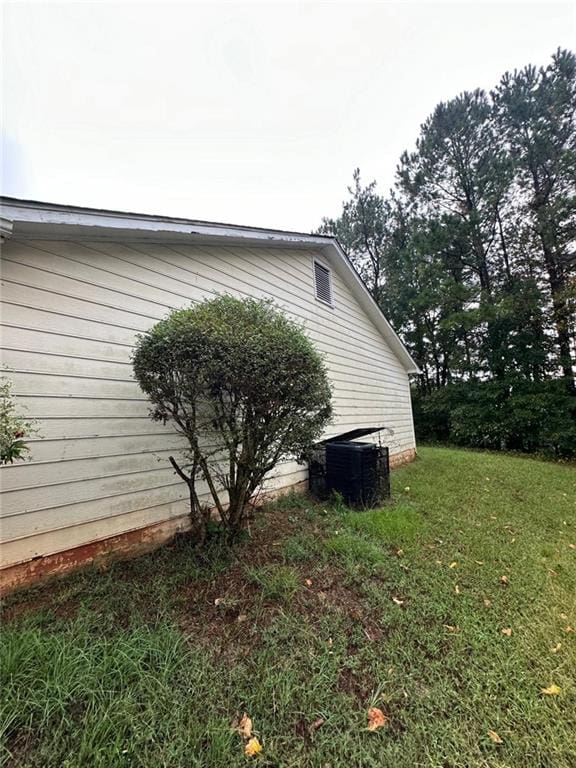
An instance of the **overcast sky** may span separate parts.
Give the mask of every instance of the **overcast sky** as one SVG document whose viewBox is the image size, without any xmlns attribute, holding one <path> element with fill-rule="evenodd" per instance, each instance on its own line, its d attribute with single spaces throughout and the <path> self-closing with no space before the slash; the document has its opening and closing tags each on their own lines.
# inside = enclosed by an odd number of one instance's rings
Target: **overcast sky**
<svg viewBox="0 0 576 768">
<path fill-rule="evenodd" d="M 375 177 L 383 191 L 391 186 L 399 154 L 414 144 L 420 124 L 437 103 L 468 89 L 493 87 L 503 72 L 529 63 L 544 64 L 558 46 L 576 48 L 576 3 L 459 3 L 206 3 L 4 3 L 2 31 L 3 119 L 2 193 L 46 201 L 309 231 L 318 225 L 322 216 L 338 213 L 354 168 L 358 165 L 367 181 Z"/>
</svg>

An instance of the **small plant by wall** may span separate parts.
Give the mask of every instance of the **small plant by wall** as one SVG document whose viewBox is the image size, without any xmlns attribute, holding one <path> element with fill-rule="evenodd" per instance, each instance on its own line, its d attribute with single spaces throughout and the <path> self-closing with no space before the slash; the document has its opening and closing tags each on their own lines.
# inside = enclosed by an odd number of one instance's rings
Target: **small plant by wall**
<svg viewBox="0 0 576 768">
<path fill-rule="evenodd" d="M 12 391 L 12 382 L 2 375 L 0 381 L 0 465 L 12 464 L 16 461 L 23 460 L 29 457 L 30 449 L 26 441 L 38 431 L 35 426 L 34 421 L 23 417 L 19 412 Z"/>
</svg>

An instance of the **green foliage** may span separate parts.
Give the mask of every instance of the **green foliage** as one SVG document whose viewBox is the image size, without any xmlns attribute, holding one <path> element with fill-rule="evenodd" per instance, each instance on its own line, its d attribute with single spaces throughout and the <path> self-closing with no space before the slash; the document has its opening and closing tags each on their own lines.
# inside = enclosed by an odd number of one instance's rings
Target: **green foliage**
<svg viewBox="0 0 576 768">
<path fill-rule="evenodd" d="M 417 437 L 426 441 L 445 441 L 464 446 L 530 452 L 542 452 L 558 458 L 576 457 L 576 395 L 566 390 L 561 381 L 532 382 L 519 379 L 511 382 L 472 382 L 455 384 L 436 390 L 426 397 L 413 392 L 414 415 Z"/>
<path fill-rule="evenodd" d="M 28 420 L 18 414 L 12 391 L 12 383 L 4 377 L 0 377 L 0 465 L 12 464 L 16 461 L 26 459 L 30 449 L 25 440 L 37 432 L 33 420 Z"/>
<path fill-rule="evenodd" d="M 387 198 L 379 194 L 374 182 L 362 186 L 358 169 L 339 218 L 323 220 L 320 231 L 337 236 L 374 296 L 423 371 L 417 385 L 421 397 L 455 383 L 523 380 L 534 384 L 562 377 L 567 390 L 575 388 L 576 276 L 574 249 L 576 226 L 576 56 L 570 51 L 558 50 L 547 66 L 506 73 L 493 91 L 470 90 L 439 104 L 422 124 L 415 149 L 401 156 L 395 187 Z M 546 436 L 545 443 L 565 444 L 564 430 L 556 430 L 556 438 Z M 529 425 L 535 420 L 525 413 L 539 406 L 518 405 Z"/>
<path fill-rule="evenodd" d="M 205 480 L 221 519 L 233 538 L 241 529 L 247 504 L 266 476 L 285 458 L 303 458 L 320 436 L 331 416 L 331 392 L 324 363 L 303 330 L 267 301 L 220 296 L 187 309 L 177 310 L 139 337 L 133 359 L 135 376 L 153 404 L 152 419 L 170 421 L 189 443 L 188 465 L 184 467 L 170 458 L 175 469 L 189 486 L 193 528 L 200 542 L 204 540 L 209 513 L 197 495 L 197 480 Z"/>
</svg>

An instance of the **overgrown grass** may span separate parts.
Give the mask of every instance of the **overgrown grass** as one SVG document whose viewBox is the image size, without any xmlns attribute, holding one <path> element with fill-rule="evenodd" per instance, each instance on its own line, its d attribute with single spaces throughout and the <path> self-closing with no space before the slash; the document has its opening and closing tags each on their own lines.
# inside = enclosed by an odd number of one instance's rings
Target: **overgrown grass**
<svg viewBox="0 0 576 768">
<path fill-rule="evenodd" d="M 415 538 L 422 526 L 422 518 L 411 505 L 403 503 L 395 507 L 387 508 L 383 510 L 374 510 L 348 513 L 345 518 L 345 524 L 358 531 L 365 532 L 380 543 L 393 545 L 402 544 Z"/>
<path fill-rule="evenodd" d="M 247 568 L 247 576 L 249 581 L 258 586 L 264 599 L 281 600 L 290 600 L 298 590 L 299 584 L 299 580 L 298 575 L 294 569 L 288 566 L 276 565 L 270 565 L 266 566 Z"/>
<path fill-rule="evenodd" d="M 394 503 L 378 511 L 358 512 L 313 503 L 300 497 L 286 499 L 255 522 L 252 538 L 230 553 L 217 538 L 202 559 L 193 554 L 185 537 L 153 554 L 97 572 L 93 570 L 7 600 L 1 650 L 3 747 L 5 765 L 50 768 L 161 766 L 168 768 L 244 766 L 243 741 L 230 727 L 236 715 L 248 711 L 265 749 L 254 761 L 263 766 L 446 768 L 570 768 L 576 764 L 576 554 L 576 469 L 535 460 L 428 447 L 415 464 L 393 473 Z M 376 733 L 366 731 L 366 711 L 371 704 L 383 708 L 390 721 Z M 556 697 L 541 692 L 553 683 L 561 689 Z M 504 743 L 494 744 L 487 731 L 496 731 Z"/>
</svg>

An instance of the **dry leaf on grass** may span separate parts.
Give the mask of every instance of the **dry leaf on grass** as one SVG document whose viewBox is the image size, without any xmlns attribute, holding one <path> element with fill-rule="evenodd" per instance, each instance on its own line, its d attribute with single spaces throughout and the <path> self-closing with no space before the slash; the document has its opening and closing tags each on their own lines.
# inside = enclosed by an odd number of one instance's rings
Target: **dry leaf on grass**
<svg viewBox="0 0 576 768">
<path fill-rule="evenodd" d="M 569 625 L 565 627 L 563 631 L 567 633 L 575 632 L 572 626 Z"/>
<path fill-rule="evenodd" d="M 479 565 L 483 565 L 484 563 L 484 561 L 476 560 L 474 562 Z"/>
<path fill-rule="evenodd" d="M 496 744 L 502 744 L 503 742 L 502 738 L 499 735 L 496 731 L 489 729 L 488 731 L 488 735 L 492 742 Z"/>
<path fill-rule="evenodd" d="M 561 649 L 562 645 L 561 641 L 560 643 L 559 641 L 551 650 L 552 653 L 556 653 Z"/>
<path fill-rule="evenodd" d="M 306 586 L 311 587 L 313 582 L 312 581 L 311 579 L 307 578 L 305 581 Z"/>
<path fill-rule="evenodd" d="M 319 718 L 314 721 L 314 722 L 310 724 L 309 729 L 310 732 L 312 733 L 320 729 L 325 722 L 325 718 Z"/>
<path fill-rule="evenodd" d="M 485 607 L 490 607 L 492 603 L 492 602 L 490 599 L 486 598 L 484 598 L 483 601 Z"/>
<path fill-rule="evenodd" d="M 501 633 L 506 636 L 509 637 L 512 635 L 512 628 L 508 628 L 502 628 Z"/>
<path fill-rule="evenodd" d="M 450 563 L 449 568 L 453 569 L 453 568 L 457 567 L 458 564 L 457 561 L 454 561 Z"/>
<path fill-rule="evenodd" d="M 244 752 L 247 757 L 252 757 L 257 755 L 261 752 L 263 748 L 259 741 L 256 737 L 252 737 L 247 743 L 245 747 Z"/>
<path fill-rule="evenodd" d="M 500 583 L 504 586 L 508 586 L 509 582 L 509 580 L 508 576 L 504 575 L 503 574 L 500 578 Z"/>
<path fill-rule="evenodd" d="M 397 605 L 401 606 L 403 605 L 405 601 L 396 597 L 392 597 L 392 601 Z"/>
<path fill-rule="evenodd" d="M 389 720 L 382 710 L 376 707 L 371 707 L 368 711 L 368 731 L 374 731 L 381 727 L 385 726 Z"/>
<path fill-rule="evenodd" d="M 460 589 L 457 583 L 455 586 L 455 594 L 458 595 L 460 594 Z"/>
<path fill-rule="evenodd" d="M 457 633 L 461 631 L 461 629 L 459 626 L 455 626 L 443 624 L 444 627 L 448 632 Z"/>
<path fill-rule="evenodd" d="M 252 721 L 250 717 L 245 712 L 238 722 L 236 729 L 242 736 L 243 738 L 250 739 L 252 736 Z"/>
<path fill-rule="evenodd" d="M 552 684 L 546 688 L 541 689 L 541 693 L 548 696 L 556 696 L 560 694 L 561 690 L 561 688 L 555 684 Z"/>
</svg>

